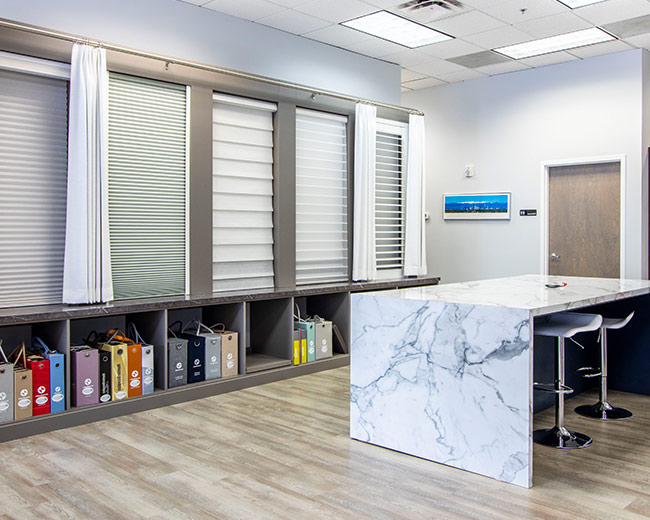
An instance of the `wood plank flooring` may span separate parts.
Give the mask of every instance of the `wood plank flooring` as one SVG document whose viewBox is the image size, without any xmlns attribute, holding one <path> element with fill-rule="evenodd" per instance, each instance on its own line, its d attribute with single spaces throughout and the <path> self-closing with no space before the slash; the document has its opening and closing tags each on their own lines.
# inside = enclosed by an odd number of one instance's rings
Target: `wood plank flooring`
<svg viewBox="0 0 650 520">
<path fill-rule="evenodd" d="M 612 401 L 635 411 L 632 420 L 604 424 L 567 412 L 568 426 L 593 436 L 595 445 L 585 450 L 563 451 L 537 447 L 534 454 L 535 488 L 528 490 L 349 439 L 349 368 L 345 367 L 299 378 L 0 444 L 0 519 L 247 519 L 572 519 L 650 519 L 650 397 L 612 392 Z M 536 417 L 536 428 L 552 424 L 552 409 Z M 567 408 L 593 400 L 593 395 L 571 398 Z"/>
</svg>

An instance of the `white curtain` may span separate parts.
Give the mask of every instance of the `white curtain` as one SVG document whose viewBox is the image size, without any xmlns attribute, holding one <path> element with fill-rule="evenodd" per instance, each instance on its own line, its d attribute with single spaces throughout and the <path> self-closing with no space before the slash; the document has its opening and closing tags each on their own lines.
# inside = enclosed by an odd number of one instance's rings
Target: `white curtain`
<svg viewBox="0 0 650 520">
<path fill-rule="evenodd" d="M 424 216 L 425 209 L 425 177 L 424 173 L 425 157 L 425 139 L 424 116 L 410 113 L 407 144 L 407 156 L 405 206 L 405 243 L 404 276 L 421 276 L 427 274 L 426 255 L 425 226 Z"/>
<path fill-rule="evenodd" d="M 376 163 L 376 107 L 370 105 L 358 103 L 355 112 L 354 201 L 353 263 L 352 276 L 354 281 L 366 281 L 376 279 L 377 273 L 376 254 L 375 219 L 375 185 Z"/>
<path fill-rule="evenodd" d="M 67 211 L 64 270 L 63 303 L 93 303 L 113 300 L 108 221 L 108 78 L 105 49 L 75 43 L 72 49 L 69 106 Z"/>
</svg>

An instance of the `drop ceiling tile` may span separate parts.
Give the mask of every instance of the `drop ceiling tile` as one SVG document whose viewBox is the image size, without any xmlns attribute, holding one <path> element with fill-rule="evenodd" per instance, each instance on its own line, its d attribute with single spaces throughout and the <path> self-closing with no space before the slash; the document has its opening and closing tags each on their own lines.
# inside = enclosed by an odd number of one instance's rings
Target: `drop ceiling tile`
<svg viewBox="0 0 650 520">
<path fill-rule="evenodd" d="M 426 77 L 426 76 L 420 73 L 404 68 L 402 68 L 401 71 L 401 81 L 402 83 L 410 81 L 412 81 Z"/>
<path fill-rule="evenodd" d="M 616 40 L 587 46 L 566 51 L 573 55 L 583 59 L 595 56 L 619 52 L 631 49 L 633 47 L 620 40 Z"/>
<path fill-rule="evenodd" d="M 186 3 L 200 6 L 200 5 L 208 3 L 208 2 L 212 0 L 176 0 L 184 3 Z"/>
<path fill-rule="evenodd" d="M 338 24 L 334 24 L 327 27 L 303 34 L 303 36 L 312 39 L 336 46 L 343 47 L 354 43 L 358 43 L 372 38 L 372 36 L 363 33 Z"/>
<path fill-rule="evenodd" d="M 483 10 L 492 16 L 510 25 L 527 22 L 535 19 L 561 13 L 567 12 L 567 8 L 555 0 L 505 0 L 500 2 L 493 4 Z M 480 6 L 476 7 L 481 10 Z"/>
<path fill-rule="evenodd" d="M 512 61 L 511 59 L 495 52 L 487 50 L 476 53 L 451 58 L 447 61 L 466 67 L 474 69 L 484 66 L 500 63 Z"/>
<path fill-rule="evenodd" d="M 295 11 L 291 10 L 286 10 L 281 13 L 256 20 L 259 23 L 295 34 L 301 35 L 332 25 L 330 22 Z"/>
<path fill-rule="evenodd" d="M 535 39 L 549 37 L 590 28 L 593 25 L 570 12 L 563 13 L 536 19 L 514 25 L 515 28 L 530 35 Z"/>
<path fill-rule="evenodd" d="M 431 77 L 421 79 L 404 83 L 401 85 L 407 88 L 414 90 L 420 89 L 427 88 L 444 84 L 447 82 Z"/>
<path fill-rule="evenodd" d="M 561 51 L 519 60 L 519 62 L 532 67 L 540 67 L 579 59 L 565 51 Z"/>
<path fill-rule="evenodd" d="M 442 59 L 446 59 L 482 51 L 486 49 L 470 43 L 461 39 L 452 39 L 420 47 L 417 50 L 422 53 L 432 56 L 438 57 Z"/>
<path fill-rule="evenodd" d="M 650 15 L 641 16 L 604 25 L 601 27 L 608 32 L 621 38 L 625 38 L 642 34 L 650 33 Z"/>
<path fill-rule="evenodd" d="M 437 30 L 455 37 L 462 37 L 468 35 L 484 32 L 493 29 L 506 26 L 505 23 L 478 11 L 472 11 L 467 13 L 458 15 L 433 22 L 428 25 Z"/>
<path fill-rule="evenodd" d="M 284 6 L 284 7 L 293 8 L 299 5 L 304 4 L 310 1 L 311 0 L 268 0 L 273 3 Z"/>
<path fill-rule="evenodd" d="M 427 61 L 408 67 L 412 70 L 430 76 L 438 77 L 443 74 L 461 71 L 466 69 L 466 68 L 448 61 L 437 58 L 428 58 Z"/>
<path fill-rule="evenodd" d="M 405 92 L 409 92 L 413 90 L 414 89 L 408 88 L 402 85 L 401 87 L 401 91 L 402 93 Z"/>
<path fill-rule="evenodd" d="M 491 49 L 525 42 L 534 39 L 529 35 L 511 26 L 507 26 L 464 37 L 466 41 L 487 49 Z"/>
<path fill-rule="evenodd" d="M 461 0 L 463 4 L 469 7 L 481 10 L 486 12 L 494 6 L 498 4 L 502 3 L 506 0 Z"/>
<path fill-rule="evenodd" d="M 440 75 L 438 78 L 449 83 L 458 82 L 486 77 L 486 75 L 471 69 L 465 69 L 467 70 L 444 74 Z"/>
<path fill-rule="evenodd" d="M 350 44 L 346 46 L 347 49 L 357 53 L 373 57 L 379 57 L 399 53 L 407 49 L 406 47 L 378 38 L 373 37 L 356 43 Z"/>
<path fill-rule="evenodd" d="M 319 0 L 314 0 L 307 3 L 298 5 L 292 9 L 322 19 L 337 23 L 341 22 L 374 12 L 373 8 L 367 4 L 357 0 L 329 0 L 325 1 Z"/>
<path fill-rule="evenodd" d="M 650 49 L 650 34 L 641 35 L 625 38 L 625 42 L 636 47 Z"/>
<path fill-rule="evenodd" d="M 610 0 L 572 10 L 575 14 L 595 25 L 602 25 L 615 22 L 640 16 L 650 14 L 650 3 L 646 0 Z"/>
<path fill-rule="evenodd" d="M 408 49 L 396 53 L 380 56 L 381 59 L 389 62 L 398 64 L 403 67 L 407 67 L 421 63 L 427 60 L 429 56 L 425 54 L 421 53 L 414 49 Z"/>
<path fill-rule="evenodd" d="M 398 1 L 400 0 L 361 0 L 365 3 L 374 7 L 378 9 L 389 9 L 396 8 L 407 0 Z"/>
<path fill-rule="evenodd" d="M 269 16 L 276 15 L 282 16 L 282 13 L 288 12 L 287 8 L 272 3 L 265 0 L 247 0 L 243 2 L 239 0 L 213 0 L 203 6 L 204 7 L 226 14 L 248 20 L 255 21 Z"/>
<path fill-rule="evenodd" d="M 489 76 L 495 75 L 519 71 L 522 70 L 529 69 L 530 67 L 516 60 L 510 60 L 512 61 L 501 63 L 495 64 L 477 68 L 475 70 L 484 74 L 491 75 Z"/>
</svg>

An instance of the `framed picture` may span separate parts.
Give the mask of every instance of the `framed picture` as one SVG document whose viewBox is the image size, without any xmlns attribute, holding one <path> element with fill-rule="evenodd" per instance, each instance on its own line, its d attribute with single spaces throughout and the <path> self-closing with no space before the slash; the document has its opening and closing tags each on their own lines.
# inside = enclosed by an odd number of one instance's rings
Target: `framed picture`
<svg viewBox="0 0 650 520">
<path fill-rule="evenodd" d="M 511 204 L 510 203 L 511 196 L 510 192 L 497 192 L 493 193 L 443 194 L 443 218 L 446 220 L 465 220 L 486 219 L 490 220 L 501 219 L 507 220 L 510 219 Z"/>
</svg>

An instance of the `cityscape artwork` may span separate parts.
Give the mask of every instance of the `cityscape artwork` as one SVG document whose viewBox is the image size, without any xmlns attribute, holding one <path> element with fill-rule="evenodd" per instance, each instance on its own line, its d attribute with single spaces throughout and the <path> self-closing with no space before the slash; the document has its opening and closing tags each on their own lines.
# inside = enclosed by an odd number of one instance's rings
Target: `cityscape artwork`
<svg viewBox="0 0 650 520">
<path fill-rule="evenodd" d="M 456 219 L 510 219 L 510 198 L 511 194 L 508 192 L 499 192 L 495 193 L 477 193 L 455 194 L 443 194 L 443 217 L 445 220 Z"/>
</svg>

